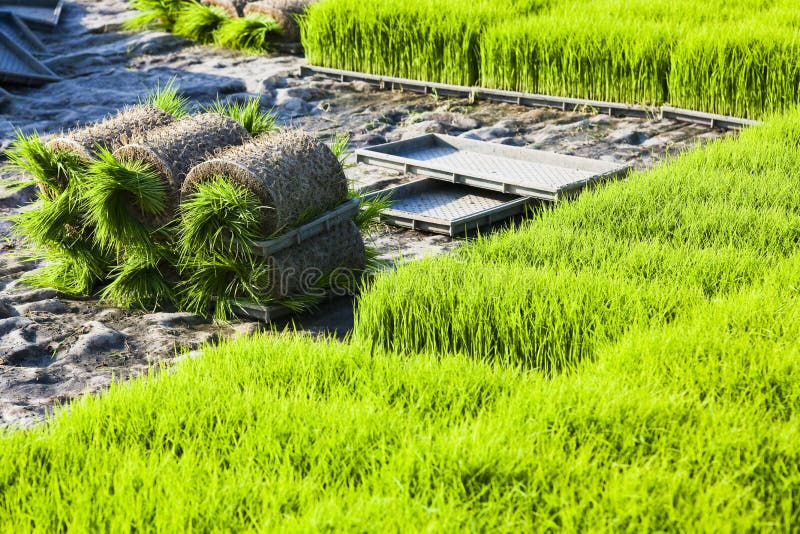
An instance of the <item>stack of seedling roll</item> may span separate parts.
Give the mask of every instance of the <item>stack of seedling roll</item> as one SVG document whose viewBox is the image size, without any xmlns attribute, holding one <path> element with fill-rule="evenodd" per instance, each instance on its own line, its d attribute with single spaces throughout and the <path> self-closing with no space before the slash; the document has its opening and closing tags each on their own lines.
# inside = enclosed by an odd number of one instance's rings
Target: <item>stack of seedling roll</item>
<svg viewBox="0 0 800 534">
<path fill-rule="evenodd" d="M 83 193 L 87 187 L 86 178 L 87 170 L 101 152 L 138 139 L 149 130 L 173 122 L 174 116 L 151 105 L 140 105 L 122 111 L 95 124 L 59 135 L 44 145 L 36 134 L 29 136 L 20 135 L 9 153 L 11 161 L 31 174 L 40 190 L 40 204 L 34 208 L 27 210 L 13 218 L 20 234 L 40 251 L 43 257 L 50 260 L 48 266 L 28 276 L 28 282 L 35 285 L 52 286 L 67 294 L 88 294 L 102 281 L 113 258 L 95 241 L 95 225 L 84 216 L 85 206 Z"/>
<path fill-rule="evenodd" d="M 174 98 L 166 97 L 124 110 L 100 122 L 56 136 L 48 142 L 21 134 L 9 154 L 11 161 L 34 175 L 33 183 L 39 184 L 39 203 L 14 217 L 17 233 L 40 250 L 48 263 L 25 279 L 35 286 L 49 286 L 71 295 L 99 295 L 103 300 L 125 307 L 148 309 L 171 306 L 222 319 L 229 319 L 241 300 L 264 305 L 279 304 L 299 310 L 316 302 L 332 284 L 350 287 L 367 266 L 369 255 L 359 231 L 376 219 L 362 215 L 330 225 L 324 232 L 302 242 L 279 240 L 283 234 L 346 202 L 352 196 L 338 156 L 314 135 L 298 130 L 275 131 L 272 115 L 259 111 L 256 100 L 243 104 L 217 104 L 196 115 L 185 114 L 185 105 L 176 106 Z M 259 255 L 265 248 L 254 243 L 278 239 L 280 244 L 270 256 Z"/>
<path fill-rule="evenodd" d="M 338 224 L 322 234 L 266 258 L 260 258 L 247 246 L 231 246 L 231 241 L 245 245 L 257 236 L 273 238 L 345 202 L 349 195 L 347 181 L 337 156 L 321 141 L 301 130 L 286 130 L 257 138 L 241 146 L 234 147 L 194 167 L 183 184 L 182 227 L 181 247 L 183 264 L 190 273 L 186 286 L 188 293 L 202 295 L 222 281 L 235 291 L 215 295 L 215 315 L 222 317 L 230 313 L 237 299 L 257 295 L 259 301 L 273 301 L 296 307 L 305 305 L 318 287 L 328 285 L 337 270 L 343 279 L 364 269 L 366 264 L 365 246 L 356 226 L 351 220 Z M 238 204 L 242 206 L 235 214 L 224 211 L 225 204 Z M 242 264 L 252 266 L 248 272 L 238 269 Z M 202 240 L 206 234 L 216 235 L 216 239 Z M 195 300 L 199 305 L 213 295 Z M 250 272 L 263 273 L 254 279 Z"/>
</svg>

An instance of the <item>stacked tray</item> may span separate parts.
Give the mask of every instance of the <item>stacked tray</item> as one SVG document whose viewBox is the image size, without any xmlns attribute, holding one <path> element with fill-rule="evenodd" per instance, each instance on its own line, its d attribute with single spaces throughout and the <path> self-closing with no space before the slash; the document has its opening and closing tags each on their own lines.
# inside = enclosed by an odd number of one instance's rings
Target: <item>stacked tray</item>
<svg viewBox="0 0 800 534">
<path fill-rule="evenodd" d="M 12 13 L 19 17 L 32 27 L 47 29 L 55 28 L 58 24 L 63 6 L 63 0 L 0 0 L 0 10 Z"/>
<path fill-rule="evenodd" d="M 268 257 L 292 246 L 297 245 L 320 234 L 345 221 L 352 220 L 358 215 L 360 208 L 360 199 L 351 199 L 332 210 L 274 239 L 255 242 L 251 246 L 257 254 L 264 257 Z M 270 322 L 290 315 L 294 312 L 285 306 L 277 305 L 265 305 L 239 300 L 233 308 L 237 315 L 265 322 Z"/>
<path fill-rule="evenodd" d="M 608 162 L 437 134 L 428 134 L 419 137 L 358 150 L 356 154 L 357 162 L 429 177 L 433 180 L 422 180 L 381 191 L 372 195 L 385 195 L 395 200 L 395 204 L 384 214 L 384 220 L 391 224 L 454 236 L 463 234 L 523 212 L 527 203 L 534 200 L 557 201 L 575 195 L 590 184 L 626 174 L 631 167 Z"/>
<path fill-rule="evenodd" d="M 0 82 L 37 86 L 59 80 L 58 76 L 33 56 L 46 54 L 46 48 L 36 35 L 29 30 L 27 23 L 39 27 L 52 27 L 57 24 L 61 10 L 62 0 L 0 0 Z"/>
<path fill-rule="evenodd" d="M 0 31 L 0 81 L 14 83 L 32 85 L 40 85 L 51 82 L 58 81 L 58 76 L 36 59 L 4 32 Z"/>
</svg>

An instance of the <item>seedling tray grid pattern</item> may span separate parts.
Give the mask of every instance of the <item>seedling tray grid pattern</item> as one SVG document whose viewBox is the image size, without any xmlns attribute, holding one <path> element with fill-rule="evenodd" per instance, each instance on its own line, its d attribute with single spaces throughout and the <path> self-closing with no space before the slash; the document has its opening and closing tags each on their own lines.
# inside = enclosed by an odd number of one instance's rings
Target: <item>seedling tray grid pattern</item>
<svg viewBox="0 0 800 534">
<path fill-rule="evenodd" d="M 629 167 L 623 165 L 585 158 L 555 154 L 546 152 L 436 134 L 429 134 L 420 137 L 358 150 L 356 154 L 357 162 L 378 166 L 484 189 L 554 201 L 591 183 L 626 173 Z"/>
<path fill-rule="evenodd" d="M 456 184 L 450 184 L 429 178 L 419 180 L 370 194 L 367 199 L 377 196 L 385 196 L 391 200 L 391 207 L 383 212 L 381 219 L 391 225 L 447 235 L 453 237 L 463 236 L 474 231 L 523 212 L 530 198 L 483 190 Z"/>
</svg>

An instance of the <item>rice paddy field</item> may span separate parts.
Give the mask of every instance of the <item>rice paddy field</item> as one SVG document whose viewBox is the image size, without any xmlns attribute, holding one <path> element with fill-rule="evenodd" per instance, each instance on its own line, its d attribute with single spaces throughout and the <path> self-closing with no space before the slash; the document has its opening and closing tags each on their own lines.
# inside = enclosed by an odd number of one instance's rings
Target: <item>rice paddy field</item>
<svg viewBox="0 0 800 534">
<path fill-rule="evenodd" d="M 772 112 L 789 109 L 800 100 L 800 11 L 792 0 L 572 0 L 325 0 L 310 6 L 301 21 L 304 48 L 309 62 L 314 65 L 429 81 L 505 89 L 544 94 L 651 105 L 670 104 L 674 106 L 741 117 L 760 118 Z"/>
<path fill-rule="evenodd" d="M 800 521 L 800 349 L 800 254 L 796 251 L 800 234 L 800 110 L 769 118 L 767 124 L 676 157 L 662 166 L 588 192 L 575 201 L 544 209 L 517 229 L 477 240 L 456 254 L 414 262 L 378 276 L 360 297 L 355 334 L 343 342 L 291 333 L 269 333 L 218 344 L 171 370 L 115 385 L 102 396 L 81 398 L 40 426 L 0 436 L 0 524 L 5 531 L 178 530 L 683 531 L 792 531 Z"/>
</svg>

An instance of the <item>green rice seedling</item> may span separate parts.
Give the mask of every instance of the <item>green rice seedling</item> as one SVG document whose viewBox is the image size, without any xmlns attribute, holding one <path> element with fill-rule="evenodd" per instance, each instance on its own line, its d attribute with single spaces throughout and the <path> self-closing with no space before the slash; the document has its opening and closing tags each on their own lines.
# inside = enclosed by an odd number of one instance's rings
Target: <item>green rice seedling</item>
<svg viewBox="0 0 800 534">
<path fill-rule="evenodd" d="M 425 351 L 466 354 L 477 358 L 523 365 L 551 372 L 572 368 L 581 361 L 593 357 L 598 344 L 617 338 L 636 325 L 667 322 L 705 298 L 699 288 L 690 286 L 676 287 L 670 283 L 644 282 L 619 276 L 611 270 L 586 271 L 546 268 L 539 269 L 499 263 L 473 262 L 440 257 L 436 260 L 413 262 L 375 277 L 369 291 L 359 299 L 355 331 L 357 336 L 386 349 L 406 353 Z"/>
<path fill-rule="evenodd" d="M 722 524 L 735 531 L 792 528 L 800 517 L 793 503 L 800 484 L 796 400 L 799 393 L 798 304 L 788 290 L 754 287 L 752 293 L 700 307 L 678 324 L 636 330 L 615 344 L 603 345 L 599 360 L 550 379 L 537 372 L 446 354 L 412 354 L 402 358 L 359 343 L 339 343 L 323 337 L 259 334 L 206 347 L 201 358 L 185 358 L 172 370 L 115 384 L 102 396 L 85 395 L 44 424 L 4 435 L 0 444 L 0 479 L 7 489 L 0 494 L 0 524 L 5 530 L 74 528 L 90 529 L 99 523 L 115 531 L 131 526 L 169 531 L 195 529 L 257 530 L 266 523 L 277 529 L 318 530 L 325 525 L 364 531 L 566 529 L 572 531 L 603 531 L 611 525 L 627 530 L 662 529 L 716 531 Z"/>
<path fill-rule="evenodd" d="M 603 16 L 590 11 L 569 17 L 558 15 L 533 17 L 523 21 L 515 20 L 488 30 L 483 36 L 481 55 L 482 77 L 481 84 L 490 87 L 500 87 L 521 91 L 610 101 L 660 104 L 668 100 L 667 87 L 671 50 L 676 36 L 663 26 L 636 21 L 628 22 L 615 17 Z"/>
<path fill-rule="evenodd" d="M 421 350 L 451 351 L 557 369 L 593 356 L 597 340 L 614 340 L 625 332 L 635 318 L 670 322 L 694 304 L 742 289 L 774 268 L 783 259 L 795 253 L 800 233 L 798 150 L 800 135 L 800 113 L 795 112 L 743 133 L 739 139 L 722 140 L 655 169 L 586 193 L 576 201 L 547 210 L 522 227 L 521 232 L 483 240 L 465 248 L 458 257 L 427 260 L 378 277 L 359 303 L 356 332 L 380 346 L 405 352 Z M 678 300 L 658 301 L 671 295 Z"/>
<path fill-rule="evenodd" d="M 176 294 L 174 288 L 176 282 L 169 277 L 176 274 L 173 266 L 177 263 L 173 253 L 163 246 L 159 246 L 155 257 L 138 254 L 136 250 L 126 252 L 117 265 L 109 272 L 110 283 L 104 287 L 100 294 L 102 300 L 124 308 L 132 308 L 148 310 L 153 310 L 175 302 Z"/>
<path fill-rule="evenodd" d="M 202 252 L 212 254 L 220 251 L 235 256 L 242 254 L 242 246 L 246 247 L 259 238 L 264 238 L 260 235 L 261 223 L 260 210 L 264 209 L 254 193 L 221 177 L 216 177 L 212 180 L 198 184 L 195 192 L 181 203 L 180 212 L 179 247 L 183 256 L 192 256 Z"/>
<path fill-rule="evenodd" d="M 37 132 L 26 134 L 19 130 L 15 130 L 16 137 L 5 154 L 11 165 L 24 173 L 24 176 L 12 183 L 6 183 L 6 187 L 21 188 L 33 185 L 38 185 L 47 199 L 55 200 L 63 191 L 66 185 L 58 180 L 58 176 L 71 176 L 75 174 L 80 165 L 76 157 L 72 154 L 51 151 L 41 140 Z"/>
<path fill-rule="evenodd" d="M 206 44 L 214 41 L 214 34 L 226 21 L 230 19 L 230 15 L 218 6 L 208 6 L 196 1 L 190 1 L 185 3 L 177 15 L 172 31 L 177 34 L 185 36 L 198 42 Z"/>
<path fill-rule="evenodd" d="M 186 0 L 132 0 L 130 4 L 132 8 L 137 9 L 140 13 L 124 24 L 124 28 L 130 30 L 138 30 L 152 28 L 167 30 L 171 30 L 181 10 L 185 6 Z"/>
<path fill-rule="evenodd" d="M 349 149 L 351 136 L 347 133 L 337 132 L 334 136 L 330 144 L 331 150 L 337 158 L 342 168 L 352 167 L 354 164 L 347 164 L 346 161 L 352 152 L 353 151 Z"/>
<path fill-rule="evenodd" d="M 178 285 L 178 298 L 182 308 L 202 316 L 210 316 L 219 321 L 226 321 L 235 315 L 235 305 L 241 301 L 247 301 L 270 305 L 273 301 L 268 294 L 270 279 L 270 269 L 268 265 L 251 254 L 244 257 L 225 254 L 203 253 L 188 257 L 184 256 L 180 262 L 180 267 L 186 279 Z"/>
<path fill-rule="evenodd" d="M 279 33 L 281 28 L 272 18 L 257 14 L 252 14 L 244 17 L 229 19 L 221 25 L 214 35 L 215 42 L 221 46 L 253 53 L 264 53 L 270 51 L 272 36 Z"/>
<path fill-rule="evenodd" d="M 800 51 L 797 30 L 773 27 L 771 21 L 758 24 L 749 22 L 700 28 L 682 40 L 673 55 L 669 89 L 673 105 L 744 117 L 758 118 L 766 113 L 786 109 L 800 101 L 800 64 L 795 60 Z"/>
<path fill-rule="evenodd" d="M 128 248 L 136 248 L 139 254 L 151 259 L 156 256 L 155 248 L 154 230 L 130 215 L 132 209 L 140 209 L 144 218 L 159 215 L 165 210 L 167 201 L 165 188 L 160 178 L 148 165 L 141 162 L 124 162 L 117 160 L 108 149 L 99 149 L 98 159 L 90 165 L 87 174 L 87 186 L 85 195 L 86 211 L 95 225 L 95 238 L 102 247 L 120 252 Z"/>
<path fill-rule="evenodd" d="M 24 284 L 34 287 L 55 289 L 61 293 L 74 296 L 91 296 L 98 286 L 107 280 L 111 260 L 109 256 L 98 250 L 91 239 L 81 238 L 74 238 L 68 243 L 61 241 L 58 246 L 52 246 L 42 249 L 39 258 L 45 261 L 45 265 L 24 275 L 21 280 Z"/>
<path fill-rule="evenodd" d="M 143 98 L 138 99 L 141 105 L 148 105 L 162 110 L 176 118 L 182 118 L 189 114 L 191 103 L 190 99 L 186 97 L 179 92 L 180 88 L 176 78 L 174 77 L 169 79 L 162 88 L 160 80 L 154 88 Z"/>
<path fill-rule="evenodd" d="M 259 97 L 251 97 L 244 101 L 223 102 L 218 99 L 211 105 L 206 108 L 206 111 L 213 112 L 232 118 L 238 122 L 254 137 L 278 130 L 277 124 L 277 117 L 272 110 L 262 111 Z"/>
</svg>

